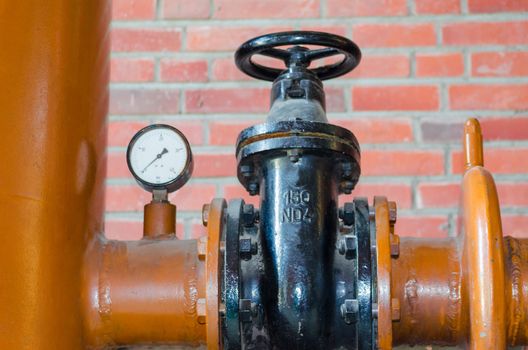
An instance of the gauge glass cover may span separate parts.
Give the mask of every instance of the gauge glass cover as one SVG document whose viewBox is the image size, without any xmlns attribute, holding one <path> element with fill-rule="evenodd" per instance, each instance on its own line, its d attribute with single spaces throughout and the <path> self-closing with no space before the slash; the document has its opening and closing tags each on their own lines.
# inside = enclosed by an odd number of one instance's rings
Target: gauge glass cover
<svg viewBox="0 0 528 350">
<path fill-rule="evenodd" d="M 133 138 L 129 145 L 127 153 L 127 160 L 129 168 L 136 179 L 144 188 L 148 190 L 165 188 L 170 191 L 174 191 L 180 187 L 186 182 L 188 178 L 182 179 L 183 183 L 176 183 L 189 172 L 191 154 L 189 145 L 183 134 L 171 126 L 158 124 L 149 126 L 139 131 Z"/>
</svg>

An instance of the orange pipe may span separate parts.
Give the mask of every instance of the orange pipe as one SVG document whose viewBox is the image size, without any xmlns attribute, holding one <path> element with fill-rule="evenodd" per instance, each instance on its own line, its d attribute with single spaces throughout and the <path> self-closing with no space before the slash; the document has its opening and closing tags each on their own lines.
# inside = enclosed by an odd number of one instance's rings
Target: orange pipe
<svg viewBox="0 0 528 350">
<path fill-rule="evenodd" d="M 392 298 L 398 298 L 400 302 L 400 320 L 393 323 L 393 345 L 433 345 L 452 346 L 462 343 L 467 334 L 468 324 L 468 302 L 464 288 L 461 260 L 461 255 L 458 249 L 459 245 L 456 238 L 436 239 L 426 239 L 402 237 L 400 243 L 400 253 L 398 258 L 392 260 Z"/>
<path fill-rule="evenodd" d="M 0 275 L 0 349 L 34 350 L 83 349 L 82 319 L 79 315 L 80 274 L 83 252 L 94 232 L 103 232 L 103 218 L 106 135 L 107 89 L 108 79 L 110 2 L 105 0 L 76 1 L 70 0 L 39 0 L 5 1 L 0 2 L 1 29 L 0 34 L 0 80 L 4 87 L 0 95 L 0 150 Z"/>
<path fill-rule="evenodd" d="M 198 240 L 177 240 L 173 235 L 171 239 L 132 241 L 107 241 L 102 238 L 96 240 L 86 256 L 86 266 L 84 272 L 82 298 L 86 328 L 85 332 L 88 345 L 96 347 L 124 345 L 142 345 L 165 344 L 195 346 L 206 343 L 206 327 L 201 318 L 205 313 L 200 304 L 205 305 L 205 261 L 199 259 Z"/>
<path fill-rule="evenodd" d="M 475 326 L 471 321 L 470 302 L 469 283 L 475 273 L 463 268 L 462 246 L 459 238 L 433 239 L 401 238 L 400 247 L 400 256 L 392 261 L 391 291 L 392 297 L 400 299 L 400 319 L 392 324 L 394 346 L 406 344 L 413 345 L 430 345 L 455 346 L 469 343 Z M 503 271 L 505 278 L 501 291 L 503 297 L 500 302 L 504 304 L 504 316 L 494 315 L 503 322 L 495 325 L 494 333 L 504 334 L 509 347 L 528 345 L 528 239 L 515 239 L 511 237 L 504 237 L 504 262 Z M 482 348 L 496 349 L 488 346 Z"/>
</svg>

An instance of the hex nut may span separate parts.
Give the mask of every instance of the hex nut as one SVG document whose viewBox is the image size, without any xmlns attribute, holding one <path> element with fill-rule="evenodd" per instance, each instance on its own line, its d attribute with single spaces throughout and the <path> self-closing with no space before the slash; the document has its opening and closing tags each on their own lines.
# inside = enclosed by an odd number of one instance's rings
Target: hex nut
<svg viewBox="0 0 528 350">
<path fill-rule="evenodd" d="M 245 177 L 249 177 L 254 173 L 253 166 L 247 164 L 245 165 L 241 165 L 240 168 L 240 173 Z"/>
<path fill-rule="evenodd" d="M 206 322 L 206 300 L 203 298 L 199 298 L 197 301 L 196 306 L 197 320 L 199 324 L 205 324 Z"/>
<path fill-rule="evenodd" d="M 242 222 L 244 226 L 249 227 L 253 225 L 255 221 L 255 210 L 253 205 L 251 204 L 246 204 L 243 206 L 242 215 Z"/>
<path fill-rule="evenodd" d="M 400 240 L 399 236 L 395 234 L 391 234 L 390 237 L 390 252 L 392 257 L 398 257 L 400 252 Z"/>
<path fill-rule="evenodd" d="M 345 323 L 350 324 L 357 322 L 358 314 L 359 307 L 357 299 L 346 299 L 343 303 L 340 308 L 341 314 L 342 317 L 345 322 Z"/>
<path fill-rule="evenodd" d="M 389 214 L 389 218 L 390 224 L 394 225 L 396 223 L 397 219 L 397 207 L 396 202 L 392 201 L 390 201 L 388 202 Z"/>
<path fill-rule="evenodd" d="M 399 321 L 401 316 L 401 312 L 399 299 L 397 298 L 392 298 L 391 301 L 391 315 L 392 321 Z"/>
<path fill-rule="evenodd" d="M 210 204 L 204 204 L 202 208 L 202 220 L 203 226 L 207 227 L 208 223 L 210 207 Z"/>
<path fill-rule="evenodd" d="M 355 258 L 357 246 L 357 237 L 352 235 L 347 235 L 343 237 L 342 237 L 339 242 L 339 252 L 340 254 L 345 256 L 345 259 L 350 260 Z"/>
<path fill-rule="evenodd" d="M 252 303 L 250 299 L 240 299 L 239 302 L 239 320 L 244 323 L 251 322 L 253 314 L 252 309 Z"/>
<path fill-rule="evenodd" d="M 198 255 L 199 259 L 204 260 L 206 255 L 207 247 L 207 237 L 203 236 L 205 237 L 200 237 L 197 242 L 197 247 Z"/>
<path fill-rule="evenodd" d="M 258 183 L 254 182 L 253 182 L 249 184 L 248 187 L 249 194 L 253 196 L 253 195 L 257 195 L 259 192 L 259 187 Z"/>
<path fill-rule="evenodd" d="M 346 194 L 350 194 L 354 188 L 354 183 L 351 181 L 347 181 L 349 180 L 341 182 L 340 187 L 341 192 L 345 193 Z"/>
<path fill-rule="evenodd" d="M 251 238 L 241 238 L 239 241 L 239 248 L 240 258 L 244 260 L 250 260 L 252 256 L 256 254 L 258 251 L 258 247 L 256 243 L 253 243 Z"/>
<path fill-rule="evenodd" d="M 353 202 L 346 202 L 340 212 L 340 216 L 344 224 L 348 226 L 354 225 L 355 219 L 355 213 L 354 211 L 355 207 Z"/>
</svg>

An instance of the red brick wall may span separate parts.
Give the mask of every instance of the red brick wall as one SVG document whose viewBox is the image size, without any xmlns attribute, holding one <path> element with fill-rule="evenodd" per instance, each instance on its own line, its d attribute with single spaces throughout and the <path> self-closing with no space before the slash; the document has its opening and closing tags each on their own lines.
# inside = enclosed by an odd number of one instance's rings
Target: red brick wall
<svg viewBox="0 0 528 350">
<path fill-rule="evenodd" d="M 326 83 L 330 121 L 351 129 L 357 135 L 362 147 L 363 175 L 354 196 L 386 195 L 400 206 L 397 229 L 400 234 L 424 236 L 441 236 L 454 233 L 461 174 L 460 140 L 462 123 L 467 117 L 478 116 L 482 121 L 486 143 L 485 163 L 495 175 L 501 200 L 505 233 L 517 235 L 528 234 L 528 0 L 152 0 L 114 0 L 107 207 L 107 232 L 110 237 L 132 238 L 141 236 L 142 206 L 150 197 L 135 185 L 126 168 L 124 153 L 128 140 L 141 127 L 154 122 L 170 123 L 183 130 L 191 141 L 195 158 L 194 178 L 172 198 L 178 206 L 179 235 L 201 235 L 200 207 L 214 197 L 246 197 L 235 177 L 234 141 L 241 129 L 266 117 L 270 84 L 249 79 L 236 70 L 232 57 L 238 45 L 253 36 L 274 31 L 296 29 L 316 29 L 344 35 L 356 41 L 363 51 L 363 61 L 355 72 Z"/>
</svg>

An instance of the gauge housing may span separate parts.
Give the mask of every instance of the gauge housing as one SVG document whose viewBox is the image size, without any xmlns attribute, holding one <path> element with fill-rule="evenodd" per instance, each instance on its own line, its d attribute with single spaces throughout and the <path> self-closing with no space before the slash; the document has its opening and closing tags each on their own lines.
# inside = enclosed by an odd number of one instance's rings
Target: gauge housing
<svg viewBox="0 0 528 350">
<path fill-rule="evenodd" d="M 143 128 L 134 135 L 128 145 L 126 155 L 127 165 L 129 170 L 139 185 L 145 190 L 151 192 L 155 190 L 166 190 L 168 193 L 173 192 L 181 188 L 191 177 L 194 165 L 192 153 L 190 145 L 187 139 L 183 133 L 174 127 L 164 124 L 153 124 Z M 175 177 L 168 181 L 161 183 L 154 183 L 147 180 L 138 174 L 132 165 L 131 158 L 132 153 L 137 142 L 147 133 L 155 129 L 165 130 L 177 134 L 183 143 L 186 153 L 186 159 L 182 171 Z"/>
</svg>

